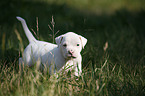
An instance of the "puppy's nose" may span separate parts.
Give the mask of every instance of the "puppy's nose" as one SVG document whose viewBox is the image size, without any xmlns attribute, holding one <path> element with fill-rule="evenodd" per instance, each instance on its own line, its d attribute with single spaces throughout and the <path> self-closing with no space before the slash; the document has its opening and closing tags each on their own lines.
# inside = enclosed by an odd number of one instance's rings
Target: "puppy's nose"
<svg viewBox="0 0 145 96">
<path fill-rule="evenodd" d="M 74 53 L 73 50 L 69 50 L 68 53 L 72 55 Z"/>
</svg>

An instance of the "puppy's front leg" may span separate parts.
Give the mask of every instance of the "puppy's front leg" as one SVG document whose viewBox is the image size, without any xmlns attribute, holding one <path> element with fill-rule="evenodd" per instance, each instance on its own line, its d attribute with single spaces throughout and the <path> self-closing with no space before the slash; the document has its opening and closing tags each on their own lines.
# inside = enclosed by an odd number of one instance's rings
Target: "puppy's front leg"
<svg viewBox="0 0 145 96">
<path fill-rule="evenodd" d="M 82 59 L 78 59 L 76 62 L 75 66 L 75 70 L 74 74 L 77 76 L 81 76 L 82 70 L 82 66 L 81 62 L 82 64 Z"/>
<path fill-rule="evenodd" d="M 67 65 L 65 66 L 67 66 L 67 70 L 69 70 L 76 76 L 81 76 L 82 70 L 82 63 L 81 65 L 82 61 L 82 57 L 80 55 L 78 58 L 71 60 L 68 62 L 67 61 Z"/>
</svg>

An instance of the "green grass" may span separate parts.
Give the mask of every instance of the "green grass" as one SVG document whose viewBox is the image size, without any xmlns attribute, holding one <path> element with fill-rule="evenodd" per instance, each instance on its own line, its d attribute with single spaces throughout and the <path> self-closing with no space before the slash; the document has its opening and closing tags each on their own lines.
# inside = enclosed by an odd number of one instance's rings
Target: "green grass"
<svg viewBox="0 0 145 96">
<path fill-rule="evenodd" d="M 2 15 L 0 15 L 0 78 L 0 96 L 43 96 L 56 96 L 54 95 L 63 96 L 67 95 L 69 96 L 73 95 L 96 96 L 143 96 L 145 95 L 145 52 L 145 7 L 145 1 L 143 0 L 103 0 L 84 0 L 44 0 L 40 1 L 36 0 L 28 1 L 30 0 L 3 0 L 0 4 L 0 11 Z M 40 40 L 44 40 L 49 42 L 53 42 L 53 38 L 52 33 L 48 26 L 50 23 L 52 15 L 53 15 L 55 22 L 55 32 L 60 31 L 57 35 L 58 36 L 67 32 L 68 31 L 73 31 L 87 38 L 88 42 L 85 48 L 82 52 L 83 60 L 82 64 L 83 68 L 83 75 L 77 80 L 68 76 L 60 76 L 59 78 L 51 77 L 48 73 L 44 73 L 39 71 L 35 68 L 26 68 L 23 72 L 19 71 L 18 60 L 19 56 L 21 56 L 23 49 L 28 45 L 28 41 L 24 33 L 20 22 L 16 20 L 16 16 L 21 16 L 28 22 L 29 28 L 35 31 Z M 37 33 L 36 21 L 36 17 L 38 17 L 38 22 L 39 30 Z M 108 42 L 108 47 L 106 51 L 103 50 L 106 42 Z"/>
</svg>

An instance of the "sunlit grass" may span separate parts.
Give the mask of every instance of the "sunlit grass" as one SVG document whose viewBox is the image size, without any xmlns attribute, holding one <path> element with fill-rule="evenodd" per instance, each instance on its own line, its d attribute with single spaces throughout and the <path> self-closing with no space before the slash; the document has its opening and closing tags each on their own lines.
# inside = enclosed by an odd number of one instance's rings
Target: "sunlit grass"
<svg viewBox="0 0 145 96">
<path fill-rule="evenodd" d="M 83 70 L 82 76 L 77 79 L 79 77 L 75 77 L 71 78 L 70 76 L 63 75 L 59 75 L 59 77 L 55 77 L 55 75 L 50 76 L 49 73 L 45 73 L 45 74 L 41 72 L 35 68 L 31 68 L 25 67 L 23 71 L 23 72 L 20 70 L 16 71 L 14 67 L 15 66 L 0 66 L 1 70 L 0 75 L 2 77 L 0 81 L 1 88 L 0 89 L 0 95 L 3 96 L 7 95 L 18 96 L 29 96 L 27 95 L 32 96 L 30 95 L 37 96 L 48 96 L 73 95 L 78 95 L 76 96 L 83 95 L 108 95 L 115 96 L 119 94 L 122 95 L 128 94 L 129 95 L 143 95 L 143 91 L 144 91 L 143 87 L 144 83 L 143 77 L 137 77 L 142 74 L 136 73 L 132 74 L 124 73 L 124 67 L 120 65 L 117 69 L 116 65 L 115 65 L 111 67 L 111 62 L 109 62 L 109 58 L 104 59 L 101 67 L 96 67 L 94 70 L 94 68 L 90 66 L 87 70 Z M 88 64 L 91 65 L 91 63 Z"/>
</svg>

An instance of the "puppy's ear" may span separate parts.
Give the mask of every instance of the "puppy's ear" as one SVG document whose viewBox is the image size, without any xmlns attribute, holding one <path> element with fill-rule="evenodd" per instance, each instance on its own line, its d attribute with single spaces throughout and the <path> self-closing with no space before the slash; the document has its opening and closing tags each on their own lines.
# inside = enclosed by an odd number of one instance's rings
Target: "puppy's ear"
<svg viewBox="0 0 145 96">
<path fill-rule="evenodd" d="M 56 45 L 57 44 L 58 46 L 61 42 L 63 38 L 63 35 L 61 35 L 55 38 Z"/>
<path fill-rule="evenodd" d="M 87 40 L 87 39 L 79 35 L 80 41 L 81 39 L 82 48 L 84 49 L 85 44 L 86 46 Z"/>
</svg>

